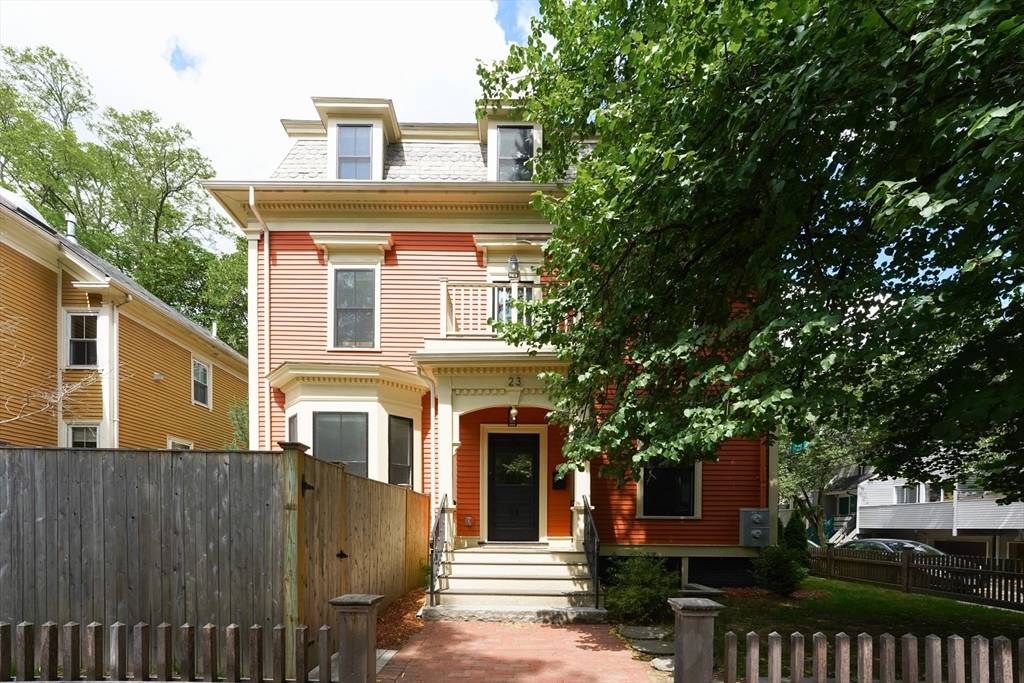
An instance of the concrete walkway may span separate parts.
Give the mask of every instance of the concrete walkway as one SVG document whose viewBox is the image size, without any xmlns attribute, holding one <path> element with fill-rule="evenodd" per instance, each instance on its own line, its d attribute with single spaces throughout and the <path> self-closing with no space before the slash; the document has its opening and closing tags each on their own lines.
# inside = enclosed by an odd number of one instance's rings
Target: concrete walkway
<svg viewBox="0 0 1024 683">
<path fill-rule="evenodd" d="M 423 630 L 414 636 L 384 667 L 376 676 L 379 683 L 446 683 L 454 681 L 470 683 L 488 683 L 499 681 L 534 683 L 647 683 L 671 680 L 666 676 L 653 671 L 647 662 L 635 660 L 630 650 L 611 632 L 609 625 L 564 625 L 458 622 L 427 622 Z"/>
</svg>

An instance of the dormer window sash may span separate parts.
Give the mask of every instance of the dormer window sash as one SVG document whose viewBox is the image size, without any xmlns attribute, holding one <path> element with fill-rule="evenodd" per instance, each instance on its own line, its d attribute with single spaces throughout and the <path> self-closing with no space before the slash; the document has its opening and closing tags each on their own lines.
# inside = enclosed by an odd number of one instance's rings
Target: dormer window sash
<svg viewBox="0 0 1024 683">
<path fill-rule="evenodd" d="M 373 167 L 372 148 L 373 127 L 368 124 L 339 124 L 337 128 L 338 146 L 338 154 L 337 177 L 343 180 L 371 180 Z"/>
<path fill-rule="evenodd" d="M 522 181 L 531 180 L 533 171 L 532 164 L 535 149 L 534 140 L 534 130 L 532 126 L 509 126 L 499 125 L 498 130 L 498 181 Z"/>
</svg>

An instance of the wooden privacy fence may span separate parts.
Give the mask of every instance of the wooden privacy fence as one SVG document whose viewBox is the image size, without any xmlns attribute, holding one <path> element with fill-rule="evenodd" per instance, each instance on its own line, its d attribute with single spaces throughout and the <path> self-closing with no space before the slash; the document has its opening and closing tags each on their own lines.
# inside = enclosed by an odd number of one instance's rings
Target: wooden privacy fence
<svg viewBox="0 0 1024 683">
<path fill-rule="evenodd" d="M 811 574 L 820 576 L 897 588 L 906 592 L 929 594 L 970 602 L 1020 610 L 1024 610 L 1024 564 L 1019 560 L 1011 559 L 939 555 L 927 555 L 906 550 L 900 555 L 890 553 L 827 547 L 811 549 Z"/>
<path fill-rule="evenodd" d="M 888 633 L 876 638 L 866 633 L 858 634 L 854 647 L 848 634 L 836 634 L 831 658 L 827 635 L 817 632 L 808 643 L 800 632 L 789 636 L 789 653 L 784 662 L 783 636 L 775 631 L 768 635 L 766 672 L 761 670 L 761 636 L 755 632 L 746 633 L 744 658 L 740 661 L 737 635 L 731 631 L 725 634 L 723 662 L 718 678 L 714 676 L 713 632 L 715 618 L 724 606 L 704 598 L 669 599 L 675 618 L 675 683 L 711 683 L 714 679 L 728 683 L 766 681 L 770 683 L 850 683 L 854 681 L 861 683 L 920 683 L 922 672 L 926 683 L 1024 683 L 1024 637 L 1017 642 L 1017 665 L 1015 670 L 1012 641 L 1002 636 L 990 640 L 980 635 L 970 639 L 969 651 L 964 639 L 958 635 L 948 636 L 944 652 L 942 639 L 934 634 L 924 638 L 923 665 L 917 637 L 905 634 L 899 641 Z"/>
<path fill-rule="evenodd" d="M 283 452 L 153 451 L 78 449 L 0 449 L 0 622 L 42 622 L 55 616 L 61 624 L 83 616 L 85 621 L 158 624 L 160 615 L 175 624 L 254 624 L 268 630 L 280 623 L 291 650 L 297 626 L 316 628 L 331 621 L 330 598 L 349 592 L 386 594 L 386 604 L 418 585 L 419 566 L 427 557 L 429 498 L 409 490 L 346 474 L 343 466 L 310 458 L 300 444 L 282 444 Z"/>
</svg>

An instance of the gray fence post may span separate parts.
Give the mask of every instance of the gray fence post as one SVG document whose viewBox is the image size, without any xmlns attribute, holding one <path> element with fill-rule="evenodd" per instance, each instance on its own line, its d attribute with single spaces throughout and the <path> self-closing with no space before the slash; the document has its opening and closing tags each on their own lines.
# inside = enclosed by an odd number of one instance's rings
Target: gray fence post
<svg viewBox="0 0 1024 683">
<path fill-rule="evenodd" d="M 724 606 L 707 598 L 673 598 L 668 601 L 675 615 L 675 634 L 674 679 L 675 683 L 712 683 L 714 658 L 713 654 L 714 620 Z"/>
<path fill-rule="evenodd" d="M 339 683 L 374 683 L 376 676 L 376 612 L 385 595 L 348 594 L 328 601 L 338 614 L 339 672 Z M 321 672 L 326 664 L 320 662 Z M 330 662 L 326 662 L 329 672 Z"/>
</svg>

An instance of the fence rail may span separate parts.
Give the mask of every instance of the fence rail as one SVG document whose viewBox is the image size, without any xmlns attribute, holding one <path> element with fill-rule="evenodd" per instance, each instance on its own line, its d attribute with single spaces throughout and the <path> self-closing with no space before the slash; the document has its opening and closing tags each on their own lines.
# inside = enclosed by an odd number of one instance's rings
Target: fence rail
<svg viewBox="0 0 1024 683">
<path fill-rule="evenodd" d="M 841 683 L 877 681 L 881 683 L 918 683 L 923 672 L 925 683 L 1009 683 L 1024 683 L 1024 637 L 1018 641 L 1018 670 L 1015 678 L 1011 639 L 1000 636 L 991 641 L 983 636 L 974 636 L 968 643 L 960 635 L 947 637 L 944 658 L 942 639 L 934 634 L 924 638 L 923 669 L 922 673 L 918 638 L 905 634 L 899 641 L 888 633 L 876 638 L 863 632 L 855 640 L 845 633 L 836 634 L 830 664 L 828 638 L 821 632 L 813 634 L 809 644 L 802 633 L 791 633 L 787 672 L 783 667 L 783 635 L 773 631 L 767 638 L 767 683 L 782 683 L 785 672 L 789 681 L 821 683 L 832 682 Z M 730 631 L 724 635 L 723 683 L 735 683 L 739 680 L 737 635 Z M 745 681 L 759 680 L 761 636 L 754 631 L 745 635 Z M 810 644 L 809 671 L 806 645 Z"/>
<path fill-rule="evenodd" d="M 890 553 L 828 547 L 811 550 L 811 573 L 820 576 L 896 588 L 906 592 L 928 594 L 969 602 L 1020 610 L 1024 610 L 1024 565 L 1021 560 L 939 555 L 926 555 L 905 550 L 900 556 Z"/>
</svg>

